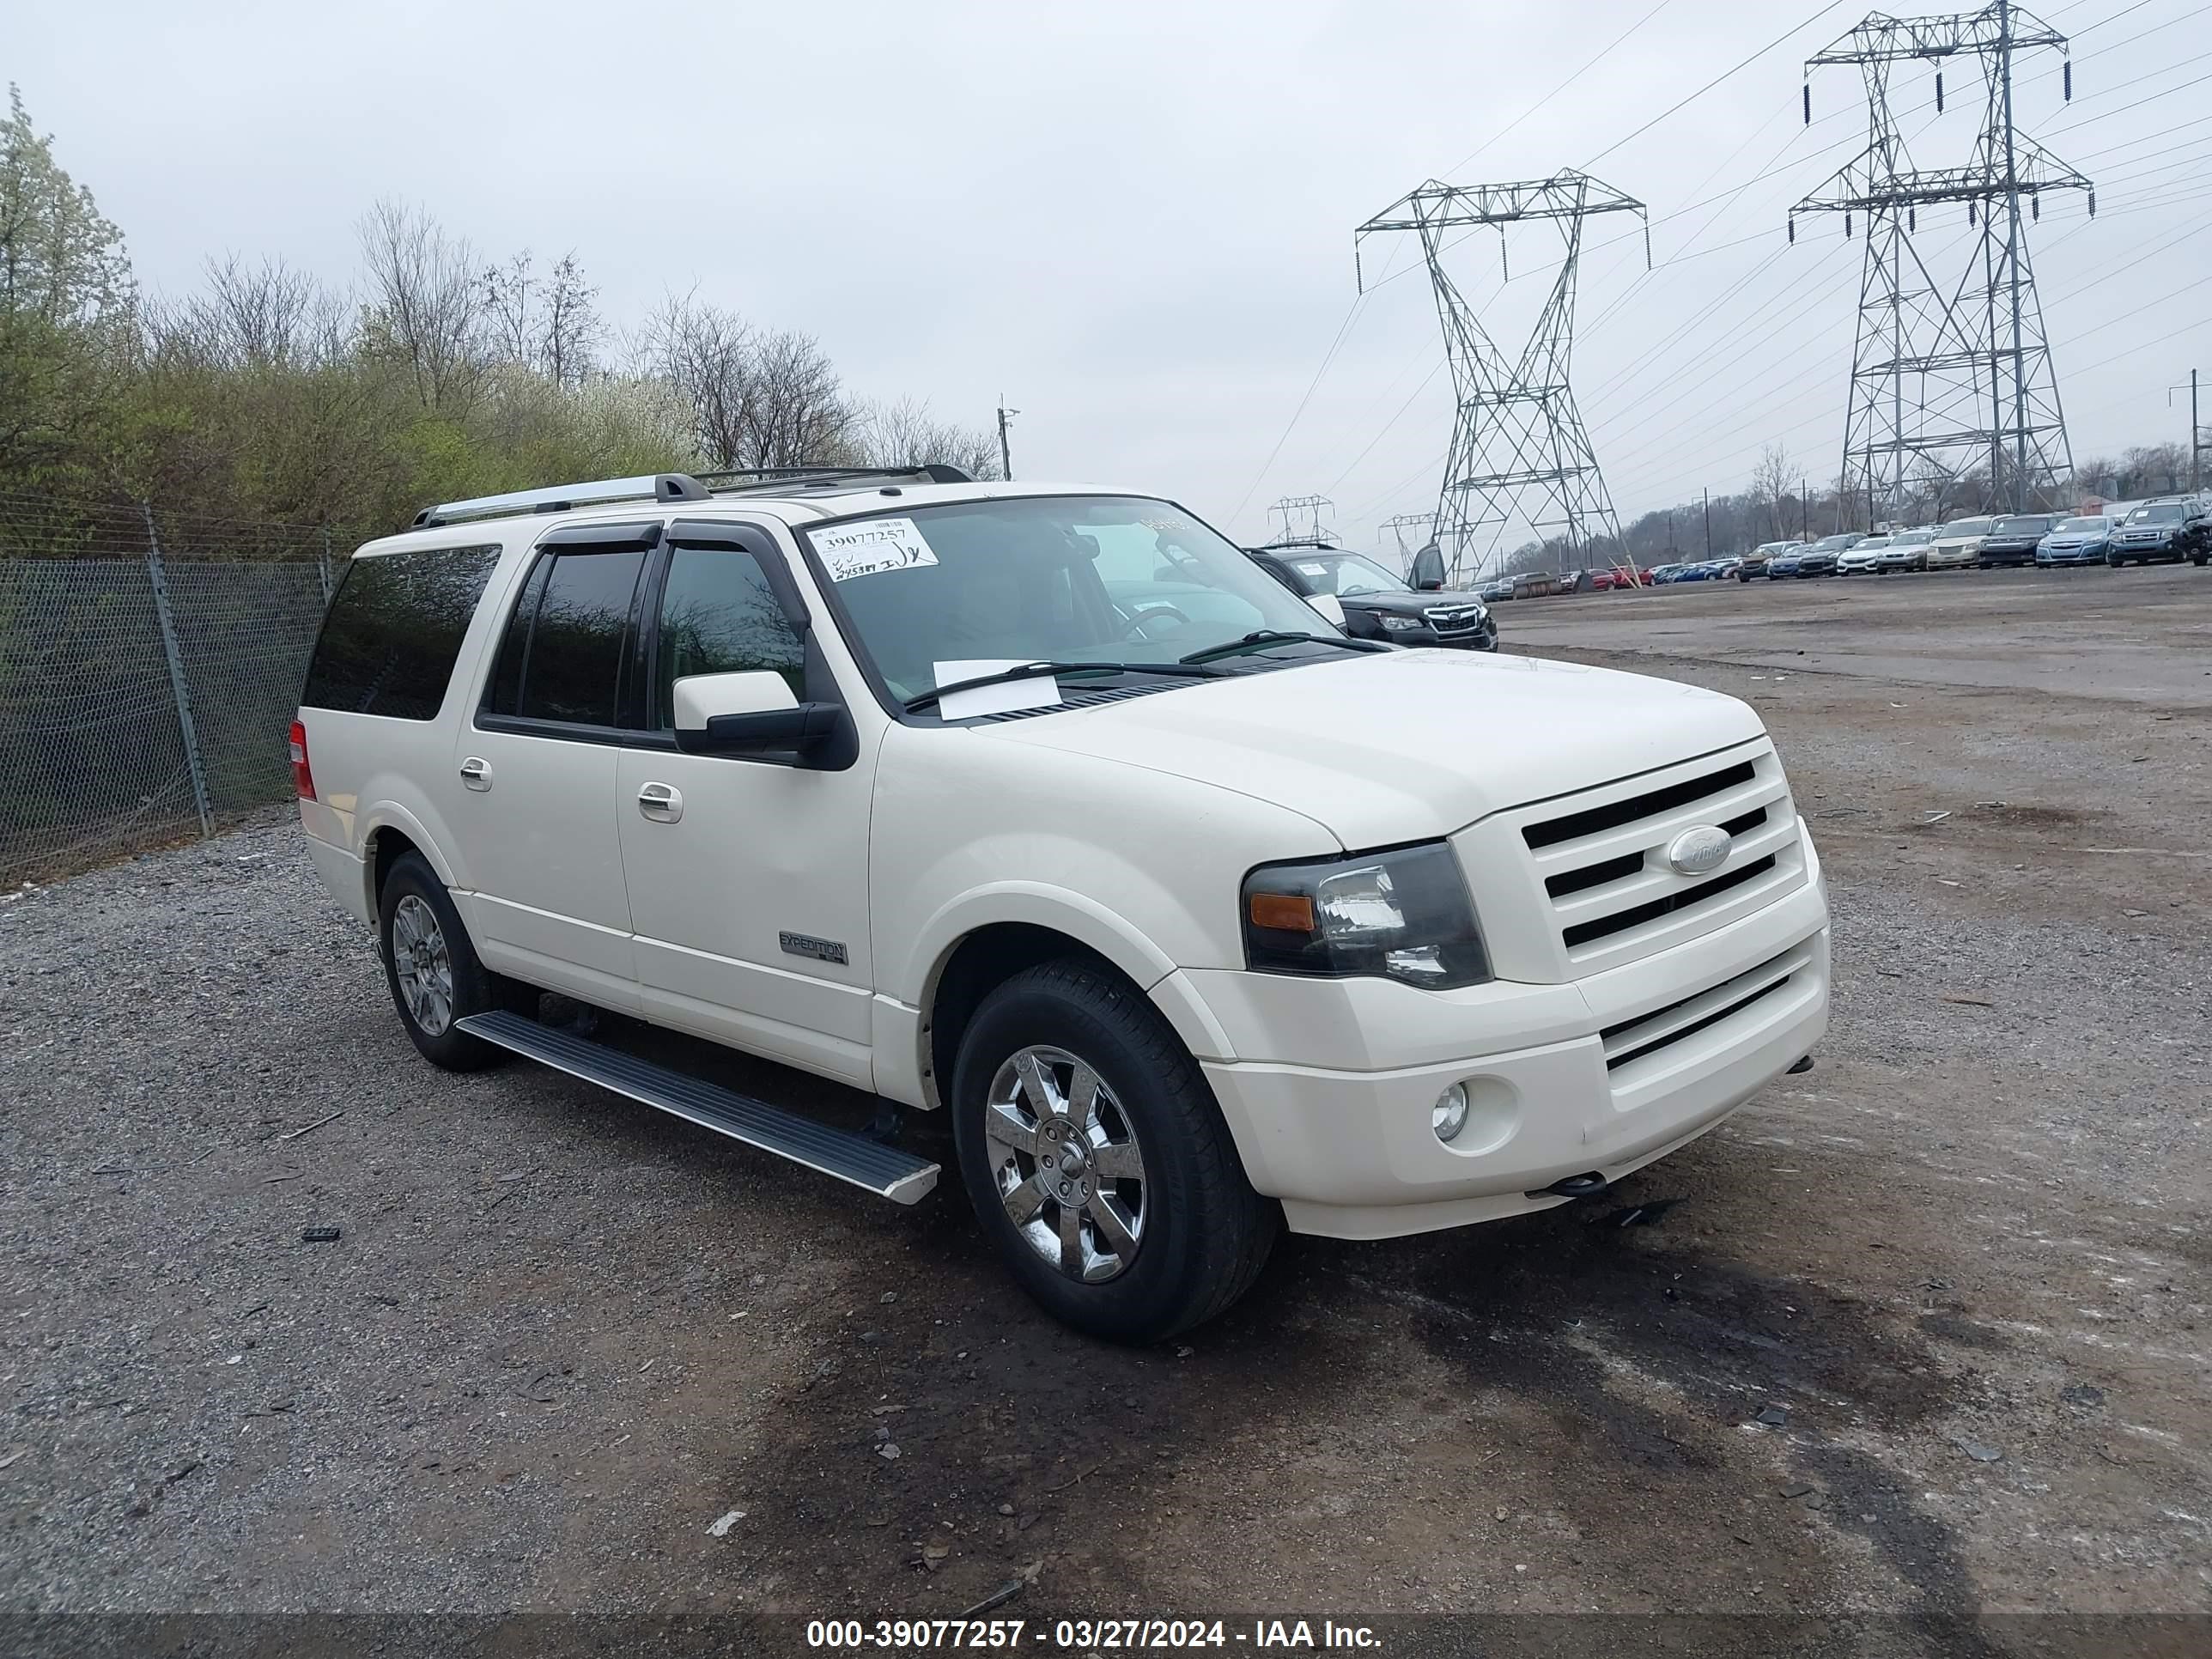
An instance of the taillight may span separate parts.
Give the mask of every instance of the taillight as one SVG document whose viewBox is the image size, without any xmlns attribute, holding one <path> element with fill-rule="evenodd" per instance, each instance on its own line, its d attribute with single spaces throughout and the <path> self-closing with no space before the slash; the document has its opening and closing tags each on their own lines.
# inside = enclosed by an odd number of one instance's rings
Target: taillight
<svg viewBox="0 0 2212 1659">
<path fill-rule="evenodd" d="M 301 800 L 313 800 L 318 799 L 309 760 L 306 731 L 302 722 L 296 720 L 289 726 L 289 753 L 296 793 Z"/>
</svg>

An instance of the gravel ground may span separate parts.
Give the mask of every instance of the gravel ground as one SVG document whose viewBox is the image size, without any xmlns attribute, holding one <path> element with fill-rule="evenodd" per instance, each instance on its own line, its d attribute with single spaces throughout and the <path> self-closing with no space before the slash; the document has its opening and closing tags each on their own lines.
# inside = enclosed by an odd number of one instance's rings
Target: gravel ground
<svg viewBox="0 0 2212 1659">
<path fill-rule="evenodd" d="M 457 1079 L 417 1060 L 391 1012 L 369 941 L 316 887 L 289 816 L 0 902 L 0 1610 L 508 1610 L 948 1615 L 1027 1574 L 1012 1613 L 1591 1611 L 1890 1616 L 1899 1648 L 2027 1652 L 2052 1626 L 1946 1625 L 1990 1613 L 2212 1613 L 2212 1448 L 2206 1243 L 2212 737 L 2212 576 L 2190 570 L 1901 580 L 1846 599 L 1832 586 L 1573 598 L 1505 609 L 1515 647 L 1695 679 L 1756 700 L 1775 730 L 1830 869 L 1837 913 L 1836 1028 L 1819 1064 L 1600 1204 L 1387 1245 L 1291 1240 L 1248 1302 L 1177 1346 L 1115 1351 L 1049 1325 L 998 1273 L 957 1192 L 897 1211 L 528 1065 Z M 771 1066 L 629 1030 L 612 1035 L 781 1102 L 856 1121 L 863 1097 Z M 2135 665 L 2084 690 L 2070 666 L 2117 632 Z M 1620 1204 L 1677 1199 L 1656 1225 L 1607 1225 Z M 1771 1646 L 1756 1623 L 1705 1650 Z"/>
</svg>

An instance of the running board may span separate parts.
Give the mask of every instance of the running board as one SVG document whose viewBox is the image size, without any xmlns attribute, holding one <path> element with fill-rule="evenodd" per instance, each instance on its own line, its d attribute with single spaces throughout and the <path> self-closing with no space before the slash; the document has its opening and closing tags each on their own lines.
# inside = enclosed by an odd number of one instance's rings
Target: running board
<svg viewBox="0 0 2212 1659">
<path fill-rule="evenodd" d="M 914 1205 L 934 1188 L 940 1166 L 871 1139 L 835 1128 L 693 1077 L 557 1030 L 517 1013 L 501 1011 L 465 1017 L 456 1023 L 459 1030 L 754 1147 L 781 1157 L 903 1205 Z"/>
</svg>

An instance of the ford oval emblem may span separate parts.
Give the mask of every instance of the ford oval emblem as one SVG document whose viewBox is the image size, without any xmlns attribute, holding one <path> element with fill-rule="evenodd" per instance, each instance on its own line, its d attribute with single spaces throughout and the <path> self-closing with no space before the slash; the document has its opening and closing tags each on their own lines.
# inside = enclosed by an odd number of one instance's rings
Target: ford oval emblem
<svg viewBox="0 0 2212 1659">
<path fill-rule="evenodd" d="M 1727 860 L 1733 848 L 1733 839 L 1728 831 L 1716 825 L 1698 825 L 1682 832 L 1670 844 L 1666 854 L 1669 866 L 1678 873 L 1686 876 L 1702 875 L 1716 870 Z"/>
</svg>

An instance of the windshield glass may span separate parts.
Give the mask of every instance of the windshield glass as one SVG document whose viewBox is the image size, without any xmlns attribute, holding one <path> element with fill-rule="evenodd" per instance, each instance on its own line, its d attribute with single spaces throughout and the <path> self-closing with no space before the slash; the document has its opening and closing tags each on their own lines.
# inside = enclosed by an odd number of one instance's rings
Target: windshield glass
<svg viewBox="0 0 2212 1659">
<path fill-rule="evenodd" d="M 1902 533 L 1892 538 L 1888 544 L 1892 546 L 1910 546 L 1924 544 L 1932 542 L 1936 538 L 1936 532 L 1932 530 L 1917 530 Z"/>
<path fill-rule="evenodd" d="M 1884 537 L 1875 537 L 1858 542 L 1851 550 L 1856 553 L 1871 553 L 1891 544 L 1890 538 Z"/>
<path fill-rule="evenodd" d="M 2045 532 L 2050 527 L 2052 521 L 2046 516 L 2027 516 L 2002 519 L 1996 521 L 1993 533 L 2003 535 L 2015 535 Z"/>
<path fill-rule="evenodd" d="M 1048 660 L 1164 663 L 1263 630 L 1334 635 L 1328 622 L 1233 545 L 1170 502 L 1138 498 L 1068 495 L 937 504 L 801 529 L 864 649 L 895 696 L 903 700 L 938 686 L 937 665 Z M 988 672 L 969 667 L 948 676 L 945 682 Z"/>
<path fill-rule="evenodd" d="M 1943 527 L 1942 534 L 1947 538 L 1986 536 L 1992 527 L 1992 520 L 1986 518 L 1978 518 L 1950 522 Z"/>
<path fill-rule="evenodd" d="M 2146 506 L 2136 509 L 2127 520 L 2130 524 L 2150 522 L 2178 522 L 2184 517 L 2183 508 L 2179 502 Z"/>
<path fill-rule="evenodd" d="M 2107 527 L 2107 521 L 2102 515 L 2069 518 L 2057 526 L 2057 533 L 2087 533 L 2103 531 Z"/>
<path fill-rule="evenodd" d="M 1340 597 L 1377 592 L 1401 592 L 1411 591 L 1407 581 L 1361 555 L 1352 553 L 1318 552 L 1280 556 L 1320 592 L 1334 592 Z"/>
<path fill-rule="evenodd" d="M 1813 544 L 1808 550 L 1814 551 L 1838 553 L 1849 550 L 1857 544 L 1852 537 L 1846 535 L 1838 535 L 1822 538 Z"/>
</svg>

